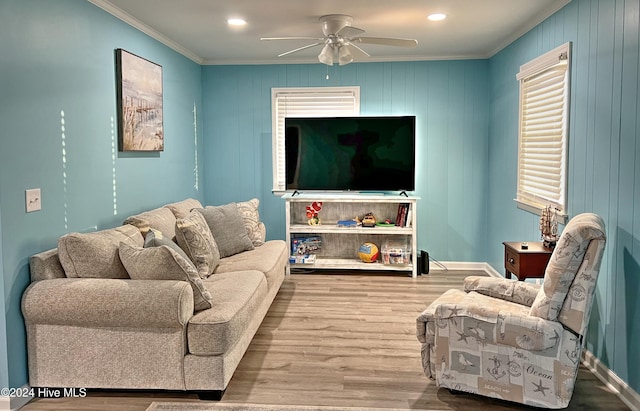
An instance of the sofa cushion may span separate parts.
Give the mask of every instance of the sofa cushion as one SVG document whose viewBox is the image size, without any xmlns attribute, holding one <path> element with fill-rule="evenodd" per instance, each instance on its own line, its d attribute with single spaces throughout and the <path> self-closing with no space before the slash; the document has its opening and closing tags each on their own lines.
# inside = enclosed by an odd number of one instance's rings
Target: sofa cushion
<svg viewBox="0 0 640 411">
<path fill-rule="evenodd" d="M 242 216 L 238 208 L 234 202 L 229 204 L 218 206 L 208 206 L 203 209 L 195 209 L 202 214 L 219 248 L 221 258 L 227 257 L 245 251 L 254 249 L 254 246 L 247 233 Z"/>
<path fill-rule="evenodd" d="M 167 208 L 162 207 L 156 209 L 144 212 L 140 214 L 128 217 L 124 222 L 124 224 L 130 224 L 138 227 L 143 236 L 145 236 L 151 228 L 161 231 L 165 236 L 171 239 L 175 238 L 175 225 L 176 219 L 173 213 Z"/>
<path fill-rule="evenodd" d="M 264 275 L 257 271 L 244 271 L 233 273 L 217 274 L 203 281 L 205 286 L 213 296 L 212 309 L 202 311 L 194 315 L 189 322 L 187 330 L 188 347 L 191 354 L 202 355 L 217 355 L 230 351 L 241 338 L 246 331 L 247 326 L 253 319 L 267 295 L 267 285 Z"/>
<path fill-rule="evenodd" d="M 179 202 L 168 204 L 165 207 L 171 210 L 176 218 L 183 218 L 187 216 L 193 209 L 198 208 L 203 208 L 202 204 L 196 199 L 190 198 Z"/>
<path fill-rule="evenodd" d="M 192 211 L 187 217 L 176 219 L 176 239 L 178 244 L 186 253 L 189 258 L 195 265 L 201 278 L 205 278 L 212 274 L 219 263 L 220 257 L 220 252 L 209 228 L 202 215 L 196 211 Z"/>
<path fill-rule="evenodd" d="M 255 198 L 245 202 L 240 202 L 236 204 L 243 220 L 247 234 L 255 247 L 261 246 L 265 240 L 265 235 L 264 224 L 261 225 L 258 207 L 259 207 L 259 200 Z"/>
<path fill-rule="evenodd" d="M 211 303 L 212 297 L 210 292 L 206 290 L 198 273 L 194 265 L 169 246 L 165 245 L 147 248 L 133 247 L 122 242 L 119 249 L 119 255 L 131 278 L 135 280 L 175 280 L 188 281 L 193 289 L 194 299 L 194 311 L 199 311 L 212 307 Z"/>
<path fill-rule="evenodd" d="M 89 233 L 69 233 L 59 238 L 58 245 L 58 256 L 68 278 L 128 278 L 129 276 L 119 257 L 118 250 L 121 242 L 132 246 L 143 247 L 143 238 L 138 228 L 132 225 L 124 225 L 115 228 Z"/>
<path fill-rule="evenodd" d="M 282 240 L 270 240 L 263 245 L 252 250 L 221 259 L 215 273 L 217 275 L 221 273 L 229 273 L 233 274 L 234 271 L 255 270 L 262 272 L 265 276 L 270 290 L 274 284 L 280 285 L 288 259 L 288 248 L 286 242 Z"/>
</svg>

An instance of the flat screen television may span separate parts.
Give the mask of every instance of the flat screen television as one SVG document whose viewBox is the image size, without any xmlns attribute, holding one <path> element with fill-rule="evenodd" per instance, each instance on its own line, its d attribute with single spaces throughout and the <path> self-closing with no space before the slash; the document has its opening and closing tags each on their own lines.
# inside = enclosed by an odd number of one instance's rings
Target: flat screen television
<svg viewBox="0 0 640 411">
<path fill-rule="evenodd" d="M 285 118 L 285 149 L 286 189 L 302 191 L 316 190 L 323 191 L 415 191 L 415 116 L 386 116 L 380 117 Z"/>
</svg>

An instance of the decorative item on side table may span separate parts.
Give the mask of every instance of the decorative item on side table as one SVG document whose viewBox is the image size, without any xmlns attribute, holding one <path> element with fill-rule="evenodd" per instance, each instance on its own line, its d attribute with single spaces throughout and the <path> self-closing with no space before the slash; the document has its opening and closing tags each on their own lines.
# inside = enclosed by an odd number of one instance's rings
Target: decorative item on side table
<svg viewBox="0 0 640 411">
<path fill-rule="evenodd" d="M 542 210 L 540 220 L 540 224 L 541 238 L 543 242 L 544 247 L 550 248 L 554 248 L 559 238 L 558 233 L 558 223 L 556 218 L 558 209 L 549 205 Z"/>
<path fill-rule="evenodd" d="M 311 225 L 320 225 L 319 212 L 321 211 L 322 207 L 322 202 L 312 202 L 311 205 L 307 206 L 306 209 L 306 215 L 308 219 L 308 224 Z"/>
</svg>

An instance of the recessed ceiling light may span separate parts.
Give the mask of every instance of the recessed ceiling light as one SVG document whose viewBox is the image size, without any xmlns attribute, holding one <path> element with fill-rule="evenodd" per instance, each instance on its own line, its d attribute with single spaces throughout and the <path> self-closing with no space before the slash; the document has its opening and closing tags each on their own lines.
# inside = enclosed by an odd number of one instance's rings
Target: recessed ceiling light
<svg viewBox="0 0 640 411">
<path fill-rule="evenodd" d="M 436 13 L 432 14 L 429 14 L 427 18 L 431 21 L 440 21 L 446 19 L 447 15 L 442 13 Z"/>
<path fill-rule="evenodd" d="M 231 26 L 243 26 L 247 24 L 246 20 L 245 20 L 241 18 L 229 18 L 227 21 L 227 23 Z"/>
</svg>

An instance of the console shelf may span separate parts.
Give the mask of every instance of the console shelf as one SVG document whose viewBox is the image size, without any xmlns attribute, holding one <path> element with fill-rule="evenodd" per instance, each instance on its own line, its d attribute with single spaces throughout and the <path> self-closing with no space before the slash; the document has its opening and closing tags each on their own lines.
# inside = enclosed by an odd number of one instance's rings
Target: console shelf
<svg viewBox="0 0 640 411">
<path fill-rule="evenodd" d="M 284 195 L 286 206 L 286 235 L 291 250 L 292 238 L 316 235 L 322 237 L 322 249 L 317 252 L 315 264 L 291 264 L 291 268 L 324 269 L 366 270 L 399 271 L 410 272 L 413 277 L 417 277 L 417 263 L 416 206 L 418 197 L 394 195 L 342 194 L 288 194 Z M 411 263 L 402 265 L 377 263 L 362 263 L 357 256 L 358 247 L 365 242 L 373 242 L 381 250 L 385 241 L 401 240 L 406 243 L 411 255 Z M 371 211 L 380 222 L 386 219 L 396 220 L 398 207 L 403 204 L 408 204 L 407 225 L 403 227 L 394 226 L 384 227 L 343 227 L 336 225 L 339 220 L 349 220 L 357 216 L 361 217 Z M 317 225 L 309 225 L 306 215 L 306 207 L 316 200 L 323 203 L 319 216 L 321 223 Z"/>
</svg>

